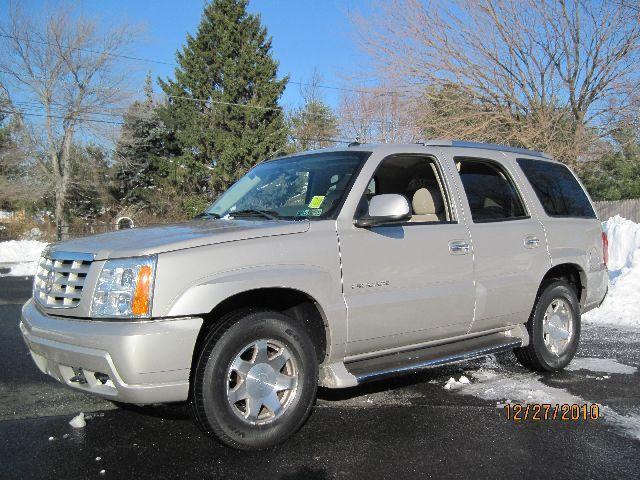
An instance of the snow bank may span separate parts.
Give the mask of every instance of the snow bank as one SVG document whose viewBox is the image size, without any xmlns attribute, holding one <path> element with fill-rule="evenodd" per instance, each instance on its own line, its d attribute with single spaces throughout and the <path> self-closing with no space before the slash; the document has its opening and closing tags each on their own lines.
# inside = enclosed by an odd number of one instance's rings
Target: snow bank
<svg viewBox="0 0 640 480">
<path fill-rule="evenodd" d="M 628 328 L 640 328 L 640 225 L 616 215 L 603 223 L 603 227 L 607 234 L 609 242 L 609 259 L 608 263 L 610 284 L 607 296 L 601 307 L 585 314 L 582 318 L 586 322 L 606 324 Z"/>
<path fill-rule="evenodd" d="M 35 275 L 37 267 L 37 262 L 43 249 L 46 247 L 47 243 L 33 240 L 12 240 L 10 241 L 0 242 L 0 264 L 10 264 L 8 265 L 1 265 L 11 267 L 10 276 L 24 276 Z"/>
<path fill-rule="evenodd" d="M 640 263 L 640 225 L 624 218 L 616 214 L 603 223 L 603 227 L 607 234 L 609 243 L 609 250 L 608 267 L 611 273 L 622 273 L 623 270 L 637 267 Z"/>
</svg>

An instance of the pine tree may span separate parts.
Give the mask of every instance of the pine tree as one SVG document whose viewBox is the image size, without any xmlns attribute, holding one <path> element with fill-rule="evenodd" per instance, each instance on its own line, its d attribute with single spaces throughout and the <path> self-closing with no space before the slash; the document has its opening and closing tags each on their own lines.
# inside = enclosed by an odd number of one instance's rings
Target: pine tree
<svg viewBox="0 0 640 480">
<path fill-rule="evenodd" d="M 108 181 L 108 163 L 106 151 L 98 145 L 90 144 L 86 146 L 73 145 L 71 159 L 70 185 L 66 197 L 69 207 L 70 218 L 81 221 L 94 220 L 108 210 L 110 197 L 105 187 Z"/>
<path fill-rule="evenodd" d="M 165 126 L 158 114 L 159 106 L 153 98 L 153 89 L 150 75 L 148 75 L 144 87 L 145 100 L 134 102 L 124 116 L 124 124 L 114 153 L 113 180 L 110 190 L 122 207 L 133 207 L 150 209 L 151 213 L 167 213 L 157 208 L 160 203 L 159 198 L 167 201 L 170 196 L 164 183 L 172 181 L 172 171 L 180 151 L 173 135 Z"/>
<path fill-rule="evenodd" d="M 215 0 L 206 6 L 195 37 L 188 34 L 186 44 L 177 55 L 178 66 L 175 70 L 175 78 L 159 82 L 169 101 L 161 117 L 174 131 L 182 152 L 183 162 L 193 175 L 192 182 L 201 182 L 203 170 L 207 175 L 207 185 L 201 185 L 211 197 L 225 189 L 256 163 L 279 152 L 285 146 L 287 134 L 282 111 L 277 105 L 288 79 L 277 80 L 278 63 L 272 57 L 270 39 L 258 16 L 247 13 L 247 0 Z"/>
</svg>

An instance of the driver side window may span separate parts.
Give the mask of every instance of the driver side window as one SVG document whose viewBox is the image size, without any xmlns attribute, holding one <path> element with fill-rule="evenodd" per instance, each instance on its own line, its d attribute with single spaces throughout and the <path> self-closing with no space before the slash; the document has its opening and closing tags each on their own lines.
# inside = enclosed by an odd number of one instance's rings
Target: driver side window
<svg viewBox="0 0 640 480">
<path fill-rule="evenodd" d="M 452 217 L 450 209 L 444 189 L 444 184 L 434 161 L 426 157 L 406 155 L 399 155 L 386 158 L 379 166 L 364 193 L 358 208 L 357 216 L 366 215 L 370 201 L 373 196 L 383 194 L 399 194 L 405 196 L 410 206 L 412 215 L 408 223 L 436 223 L 450 221 Z"/>
</svg>

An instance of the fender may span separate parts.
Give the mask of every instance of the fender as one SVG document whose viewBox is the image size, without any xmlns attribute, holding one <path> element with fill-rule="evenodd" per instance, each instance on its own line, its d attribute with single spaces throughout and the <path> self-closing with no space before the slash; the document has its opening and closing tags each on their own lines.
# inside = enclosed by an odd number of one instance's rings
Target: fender
<svg viewBox="0 0 640 480">
<path fill-rule="evenodd" d="M 592 270 L 589 264 L 590 257 L 589 252 L 578 248 L 568 247 L 550 247 L 551 257 L 551 262 L 553 267 L 563 264 L 574 264 L 580 267 L 585 272 Z"/>
<path fill-rule="evenodd" d="M 303 265 L 265 265 L 238 269 L 220 273 L 199 281 L 177 296 L 163 316 L 174 317 L 195 316 L 209 313 L 221 302 L 234 295 L 263 288 L 286 288 L 300 291 L 315 300 L 325 323 L 331 333 L 332 350 L 345 343 L 347 330 L 347 313 L 339 283 L 327 271 L 315 266 Z"/>
</svg>

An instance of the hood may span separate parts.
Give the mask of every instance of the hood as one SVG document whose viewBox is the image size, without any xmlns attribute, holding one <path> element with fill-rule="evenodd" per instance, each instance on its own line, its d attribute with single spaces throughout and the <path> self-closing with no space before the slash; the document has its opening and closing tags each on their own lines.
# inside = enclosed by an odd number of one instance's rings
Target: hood
<svg viewBox="0 0 640 480">
<path fill-rule="evenodd" d="M 51 251 L 58 251 L 94 254 L 96 261 L 111 258 L 121 258 L 146 255 L 240 240 L 307 232 L 310 221 L 240 220 L 208 219 L 161 226 L 136 228 L 101 234 L 56 243 L 51 246 Z"/>
</svg>

